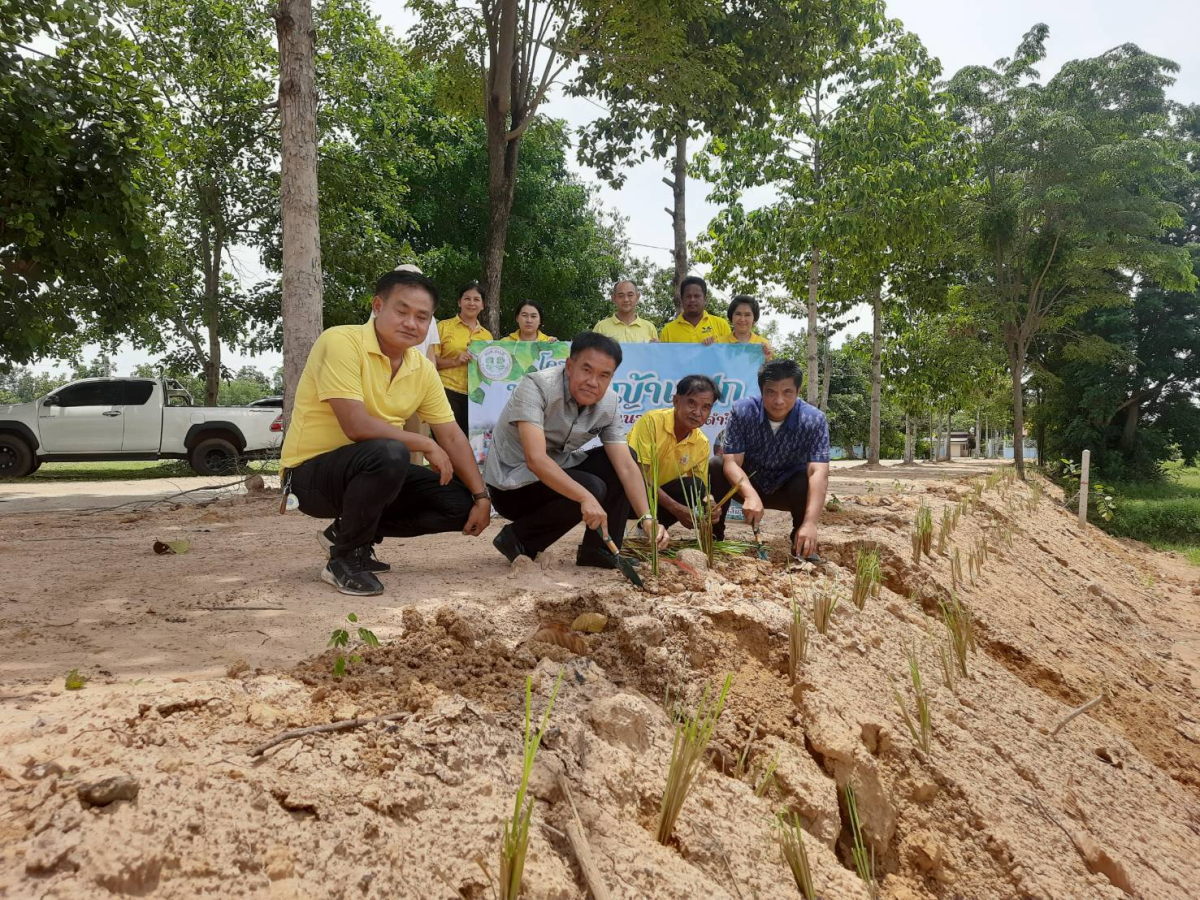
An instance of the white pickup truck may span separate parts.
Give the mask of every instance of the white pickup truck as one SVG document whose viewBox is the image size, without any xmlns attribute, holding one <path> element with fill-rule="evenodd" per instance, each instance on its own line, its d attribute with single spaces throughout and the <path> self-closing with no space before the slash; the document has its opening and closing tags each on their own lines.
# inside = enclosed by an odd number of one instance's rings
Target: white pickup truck
<svg viewBox="0 0 1200 900">
<path fill-rule="evenodd" d="M 0 477 L 21 477 L 32 473 L 45 461 L 69 461 L 187 459 L 192 469 L 203 476 L 232 472 L 240 458 L 269 456 L 277 453 L 282 437 L 282 417 L 278 409 L 239 407 L 193 407 L 189 393 L 171 379 L 125 378 L 91 378 L 70 383 L 33 402 L 0 406 Z"/>
</svg>

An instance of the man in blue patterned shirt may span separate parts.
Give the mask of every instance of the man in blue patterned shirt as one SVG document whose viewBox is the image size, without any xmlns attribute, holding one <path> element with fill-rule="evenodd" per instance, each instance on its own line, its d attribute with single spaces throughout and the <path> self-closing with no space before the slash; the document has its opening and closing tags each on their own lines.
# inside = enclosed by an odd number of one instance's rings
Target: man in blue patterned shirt
<svg viewBox="0 0 1200 900">
<path fill-rule="evenodd" d="M 766 363 L 757 374 L 761 396 L 737 401 L 725 431 L 724 456 L 710 464 L 712 494 L 719 499 L 737 484 L 747 524 L 755 527 L 762 520 L 764 507 L 790 511 L 792 519 L 791 550 L 796 557 L 807 558 L 817 555 L 817 529 L 828 486 L 830 449 L 828 424 L 824 413 L 798 398 L 803 372 L 794 360 L 776 359 Z M 720 520 L 714 527 L 714 536 L 723 539 L 727 505 L 722 507 Z"/>
</svg>

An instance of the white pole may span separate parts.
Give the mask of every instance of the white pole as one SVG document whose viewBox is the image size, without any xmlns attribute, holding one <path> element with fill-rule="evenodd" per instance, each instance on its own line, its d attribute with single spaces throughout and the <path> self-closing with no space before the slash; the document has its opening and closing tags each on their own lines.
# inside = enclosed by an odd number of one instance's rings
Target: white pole
<svg viewBox="0 0 1200 900">
<path fill-rule="evenodd" d="M 1078 514 L 1080 524 L 1085 525 L 1087 521 L 1087 513 L 1089 486 L 1090 450 L 1084 449 L 1082 456 Z"/>
</svg>

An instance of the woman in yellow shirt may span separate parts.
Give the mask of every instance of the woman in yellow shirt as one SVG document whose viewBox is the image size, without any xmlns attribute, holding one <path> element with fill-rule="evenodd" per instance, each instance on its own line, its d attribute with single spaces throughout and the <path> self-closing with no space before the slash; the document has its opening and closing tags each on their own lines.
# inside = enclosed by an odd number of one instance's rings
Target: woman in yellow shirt
<svg viewBox="0 0 1200 900">
<path fill-rule="evenodd" d="M 478 321 L 484 307 L 484 296 L 479 282 L 471 282 L 460 289 L 458 303 L 459 315 L 438 323 L 440 351 L 435 362 L 457 424 L 469 439 L 467 363 L 472 359 L 468 349 L 469 342 L 477 340 L 492 340 L 494 336 Z"/>
<path fill-rule="evenodd" d="M 543 319 L 542 307 L 536 301 L 526 300 L 519 305 L 516 316 L 517 330 L 500 340 L 504 341 L 511 340 L 516 341 L 553 342 L 556 338 L 544 334 L 540 329 Z"/>
<path fill-rule="evenodd" d="M 730 303 L 727 310 L 727 317 L 731 325 L 732 334 L 722 342 L 727 343 L 745 343 L 762 345 L 765 360 L 771 360 L 773 352 L 768 342 L 752 330 L 760 317 L 760 306 L 754 298 L 747 295 L 737 295 Z"/>
</svg>

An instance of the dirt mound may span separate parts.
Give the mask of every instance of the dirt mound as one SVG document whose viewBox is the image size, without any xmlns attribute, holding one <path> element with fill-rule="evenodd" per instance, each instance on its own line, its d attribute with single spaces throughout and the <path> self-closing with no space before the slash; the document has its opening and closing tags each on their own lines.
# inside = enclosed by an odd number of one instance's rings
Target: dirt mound
<svg viewBox="0 0 1200 900">
<path fill-rule="evenodd" d="M 1154 568 L 1154 560 L 1087 528 L 1023 486 L 994 481 L 987 491 L 965 481 L 849 497 L 822 533 L 824 564 L 788 567 L 778 546 L 768 562 L 739 557 L 704 573 L 667 566 L 643 593 L 607 576 L 581 587 L 553 564 L 509 587 L 500 597 L 433 598 L 403 610 L 343 678 L 333 678 L 333 650 L 271 673 L 234 665 L 231 677 L 137 689 L 97 683 L 76 694 L 18 696 L 0 723 L 0 784 L 9 814 L 0 819 L 0 895 L 18 897 L 146 896 L 491 898 L 501 829 L 520 775 L 525 678 L 533 677 L 535 711 L 543 708 L 559 672 L 564 678 L 532 779 L 535 807 L 524 897 L 581 899 L 588 893 L 566 835 L 570 813 L 560 785 L 568 784 L 610 895 L 625 898 L 782 898 L 798 896 L 769 827 L 776 810 L 794 810 L 803 821 L 818 894 L 827 900 L 868 896 L 854 869 L 846 787 L 851 785 L 884 898 L 1112 897 L 1187 898 L 1200 880 L 1200 733 L 1192 662 L 1178 657 L 1171 640 L 1196 602 L 1191 586 Z M 734 681 L 702 774 L 684 807 L 670 847 L 653 839 L 676 721 L 729 673 Z M 953 689 L 943 681 L 941 607 L 954 593 L 974 614 L 976 648 Z M 906 648 L 915 648 L 929 699 L 933 733 L 929 753 L 913 744 L 893 692 L 911 701 Z M 908 530 L 919 504 L 929 505 L 935 523 L 965 502 L 944 551 L 913 561 Z M 860 611 L 849 600 L 858 548 L 879 550 L 883 590 Z M 810 621 L 808 653 L 794 685 L 788 680 L 788 631 L 794 595 Z M 569 647 L 542 640 L 589 611 L 608 618 L 599 634 L 573 634 Z M 280 732 L 378 716 L 389 718 L 345 730 L 311 733 L 252 754 Z M 832 592 L 841 599 L 826 635 L 811 627 L 812 596 Z M 982 554 L 960 581 L 951 574 L 954 549 Z M 1102 694 L 1107 698 L 1054 733 L 1072 709 Z"/>
</svg>

